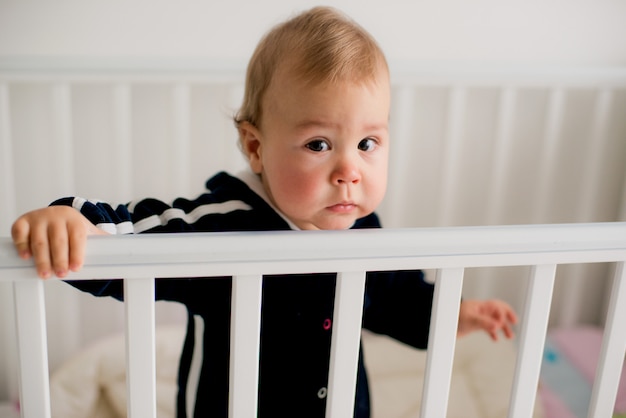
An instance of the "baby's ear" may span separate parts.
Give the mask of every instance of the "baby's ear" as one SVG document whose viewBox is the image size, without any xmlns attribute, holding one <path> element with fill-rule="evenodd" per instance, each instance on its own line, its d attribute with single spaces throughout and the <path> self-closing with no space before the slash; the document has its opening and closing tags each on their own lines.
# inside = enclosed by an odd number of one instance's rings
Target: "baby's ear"
<svg viewBox="0 0 626 418">
<path fill-rule="evenodd" d="M 260 138 L 260 133 L 257 128 L 248 122 L 242 122 L 238 127 L 242 150 L 248 161 L 251 168 L 254 173 L 259 174 L 262 172 L 262 161 L 261 157 L 262 145 Z"/>
</svg>

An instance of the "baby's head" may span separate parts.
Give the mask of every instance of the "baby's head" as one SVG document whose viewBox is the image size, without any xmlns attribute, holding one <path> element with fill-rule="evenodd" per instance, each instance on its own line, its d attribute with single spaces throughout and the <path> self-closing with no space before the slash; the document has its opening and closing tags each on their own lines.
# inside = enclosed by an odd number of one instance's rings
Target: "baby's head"
<svg viewBox="0 0 626 418">
<path fill-rule="evenodd" d="M 328 82 L 354 81 L 363 82 L 374 80 L 383 68 L 386 72 L 387 66 L 384 54 L 375 41 L 363 28 L 334 9 L 326 7 L 316 7 L 276 26 L 262 38 L 249 62 L 246 78 L 245 96 L 241 107 L 236 117 L 236 123 L 245 121 L 259 127 L 263 112 L 263 98 L 272 81 L 276 81 L 278 68 L 288 70 L 295 75 L 303 82 L 312 85 Z"/>
<path fill-rule="evenodd" d="M 260 175 L 264 188 L 273 204 L 300 229 L 348 229 L 355 220 L 372 212 L 383 198 L 386 186 L 389 139 L 388 126 L 390 94 L 388 69 L 384 55 L 372 37 L 358 25 L 333 9 L 318 7 L 297 16 L 275 27 L 260 42 L 249 63 L 243 104 L 235 119 L 239 131 L 241 147 L 253 171 Z"/>
</svg>

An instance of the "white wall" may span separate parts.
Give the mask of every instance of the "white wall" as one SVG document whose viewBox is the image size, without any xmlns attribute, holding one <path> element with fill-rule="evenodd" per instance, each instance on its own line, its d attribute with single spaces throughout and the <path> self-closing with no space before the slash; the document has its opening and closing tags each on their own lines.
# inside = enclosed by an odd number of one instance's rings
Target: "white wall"
<svg viewBox="0 0 626 418">
<path fill-rule="evenodd" d="M 481 0 L 477 1 L 447 0 L 409 1 L 405 0 L 369 1 L 340 0 L 331 3 L 348 13 L 364 26 L 379 40 L 391 61 L 466 62 L 481 64 L 602 65 L 626 65 L 626 2 L 619 0 L 537 0 L 521 1 Z M 47 2 L 0 0 L 0 57 L 23 56 L 111 56 L 189 57 L 239 61 L 246 61 L 258 39 L 270 26 L 295 12 L 312 6 L 318 2 L 284 0 L 211 2 L 207 1 L 128 1 L 86 2 L 75 0 Z"/>
</svg>

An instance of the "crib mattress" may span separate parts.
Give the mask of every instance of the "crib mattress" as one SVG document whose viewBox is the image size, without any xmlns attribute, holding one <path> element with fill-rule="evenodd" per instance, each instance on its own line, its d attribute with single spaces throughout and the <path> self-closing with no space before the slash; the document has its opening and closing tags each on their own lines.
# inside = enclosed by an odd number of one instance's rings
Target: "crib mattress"
<svg viewBox="0 0 626 418">
<path fill-rule="evenodd" d="M 457 340 L 448 405 L 448 418 L 502 418 L 507 417 L 516 358 L 516 351 L 513 342 L 506 340 L 495 343 L 484 333 L 475 333 Z M 372 398 L 373 418 L 419 418 L 426 357 L 426 352 L 417 350 L 397 342 L 387 337 L 364 332 L 363 341 L 365 360 L 369 370 Z M 538 406 L 534 411 L 533 418 L 543 418 L 542 408 Z"/>
<path fill-rule="evenodd" d="M 124 335 L 117 335 L 98 342 L 69 360 L 53 373 L 51 380 L 52 415 L 56 418 L 114 418 L 126 416 L 125 388 Z M 509 341 L 494 343 L 484 334 L 478 333 L 460 339 L 457 344 L 450 395 L 448 418 L 506 418 L 515 364 L 515 349 L 513 343 Z M 419 416 L 426 354 L 388 338 L 363 331 L 363 345 L 365 360 L 369 370 L 372 400 L 373 418 L 411 418 Z M 177 367 L 184 334 L 184 327 L 158 327 L 156 333 L 157 417 L 162 418 L 173 418 L 175 414 L 175 400 Z M 537 410 L 533 418 L 543 418 L 541 411 Z"/>
</svg>

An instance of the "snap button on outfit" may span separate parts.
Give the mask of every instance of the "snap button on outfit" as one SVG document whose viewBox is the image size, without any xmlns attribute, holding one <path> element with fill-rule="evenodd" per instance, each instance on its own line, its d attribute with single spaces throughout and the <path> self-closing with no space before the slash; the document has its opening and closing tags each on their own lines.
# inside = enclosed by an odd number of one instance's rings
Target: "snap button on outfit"
<svg viewBox="0 0 626 418">
<path fill-rule="evenodd" d="M 323 326 L 324 330 L 329 330 L 331 327 L 331 320 L 328 318 L 324 320 Z"/>
<path fill-rule="evenodd" d="M 318 398 L 320 399 L 324 399 L 327 395 L 327 388 L 325 387 L 321 387 L 323 388 L 320 388 L 317 394 Z"/>
</svg>

